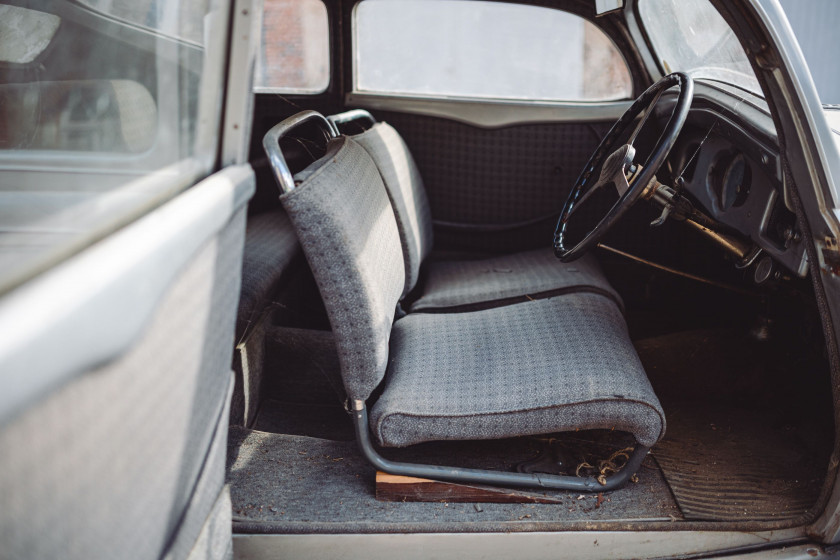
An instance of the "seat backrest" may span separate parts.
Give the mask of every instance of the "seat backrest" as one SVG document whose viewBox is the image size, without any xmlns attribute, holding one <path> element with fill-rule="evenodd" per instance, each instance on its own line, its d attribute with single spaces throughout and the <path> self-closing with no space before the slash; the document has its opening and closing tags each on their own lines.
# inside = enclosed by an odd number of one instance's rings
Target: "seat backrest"
<svg viewBox="0 0 840 560">
<path fill-rule="evenodd" d="M 395 217 L 378 169 L 364 148 L 348 137 L 331 140 L 325 155 L 295 176 L 296 188 L 281 196 L 281 201 L 291 219 L 322 296 L 336 340 L 344 385 L 350 399 L 366 399 L 383 378 L 387 367 L 389 338 L 396 307 L 404 288 L 405 280 L 403 256 Z"/>
<path fill-rule="evenodd" d="M 369 154 L 378 168 L 390 196 L 397 222 L 405 260 L 405 285 L 403 296 L 412 290 L 417 282 L 421 263 L 431 250 L 433 242 L 433 227 L 428 197 L 419 171 L 407 145 L 397 131 L 387 123 L 379 122 L 364 132 L 353 137 Z"/>
</svg>

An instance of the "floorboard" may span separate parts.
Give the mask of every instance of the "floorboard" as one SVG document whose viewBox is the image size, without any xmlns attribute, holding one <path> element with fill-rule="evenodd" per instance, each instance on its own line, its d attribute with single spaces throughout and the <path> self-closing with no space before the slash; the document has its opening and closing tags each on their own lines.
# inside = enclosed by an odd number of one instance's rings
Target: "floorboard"
<svg viewBox="0 0 840 560">
<path fill-rule="evenodd" d="M 335 441 L 302 436 L 275 434 L 233 427 L 230 434 L 228 474 L 235 522 L 272 524 L 272 532 L 399 532 L 544 530 L 566 521 L 668 521 L 681 519 L 681 514 L 659 469 L 652 459 L 648 459 L 639 473 L 639 481 L 611 493 L 587 495 L 563 492 L 544 492 L 561 503 L 554 504 L 454 503 L 406 503 L 378 501 L 375 494 L 375 470 L 361 457 L 354 442 Z M 485 443 L 484 454 L 478 455 L 480 443 L 463 446 L 428 444 L 417 446 L 408 453 L 392 451 L 388 455 L 412 461 L 422 457 L 430 462 L 464 464 L 481 456 L 480 467 L 492 464 L 503 467 L 533 457 L 539 443 L 524 439 Z"/>
</svg>

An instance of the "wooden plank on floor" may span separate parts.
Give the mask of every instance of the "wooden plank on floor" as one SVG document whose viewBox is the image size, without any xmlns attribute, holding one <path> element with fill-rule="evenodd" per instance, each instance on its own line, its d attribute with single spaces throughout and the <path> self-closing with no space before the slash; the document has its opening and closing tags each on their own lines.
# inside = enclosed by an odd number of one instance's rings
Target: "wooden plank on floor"
<svg viewBox="0 0 840 560">
<path fill-rule="evenodd" d="M 469 485 L 438 481 L 427 479 L 393 475 L 377 470 L 376 477 L 376 499 L 380 501 L 397 502 L 437 502 L 460 503 L 541 503 L 546 504 L 563 503 L 561 498 L 555 498 L 536 493 L 531 493 L 478 485 Z"/>
</svg>

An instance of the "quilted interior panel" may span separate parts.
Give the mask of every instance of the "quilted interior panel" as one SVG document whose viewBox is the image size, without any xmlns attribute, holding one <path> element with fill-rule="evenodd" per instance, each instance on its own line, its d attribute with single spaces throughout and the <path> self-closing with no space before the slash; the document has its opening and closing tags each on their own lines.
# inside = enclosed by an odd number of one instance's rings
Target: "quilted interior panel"
<svg viewBox="0 0 840 560">
<path fill-rule="evenodd" d="M 593 123 L 532 124 L 494 129 L 484 129 L 441 118 L 384 112 L 381 117 L 399 131 L 414 156 L 425 184 L 434 218 L 443 221 L 476 224 L 501 224 L 528 220 L 554 212 L 559 213 L 577 176 L 612 123 Z"/>
</svg>

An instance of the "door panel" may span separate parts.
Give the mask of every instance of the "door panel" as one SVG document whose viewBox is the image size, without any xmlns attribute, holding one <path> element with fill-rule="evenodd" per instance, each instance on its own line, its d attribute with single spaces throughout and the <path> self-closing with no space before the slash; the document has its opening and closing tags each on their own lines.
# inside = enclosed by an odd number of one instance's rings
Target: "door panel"
<svg viewBox="0 0 840 560">
<path fill-rule="evenodd" d="M 237 300 L 240 286 L 246 203 L 254 188 L 253 172 L 245 165 L 218 173 L 116 235 L 84 251 L 34 284 L 8 294 L 0 306 L 0 379 L 4 389 L 27 386 L 30 371 L 48 367 L 50 383 L 15 392 L 17 403 L 4 398 L 4 415 L 0 429 L 0 536 L 4 558 L 140 558 L 186 558 L 216 502 L 223 499 L 224 445 L 232 380 L 230 370 Z M 22 341 L 14 334 L 15 325 L 26 325 L 28 308 L 38 317 L 41 335 L 33 327 Z M 212 530 L 213 542 L 230 540 L 230 525 Z M 227 547 L 213 547 L 223 558 Z"/>
</svg>

